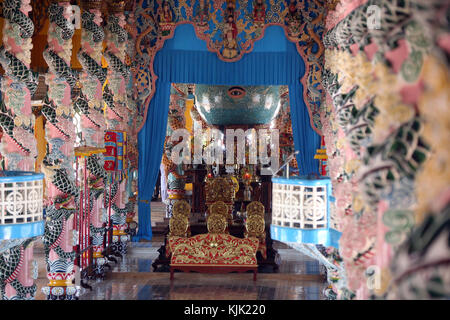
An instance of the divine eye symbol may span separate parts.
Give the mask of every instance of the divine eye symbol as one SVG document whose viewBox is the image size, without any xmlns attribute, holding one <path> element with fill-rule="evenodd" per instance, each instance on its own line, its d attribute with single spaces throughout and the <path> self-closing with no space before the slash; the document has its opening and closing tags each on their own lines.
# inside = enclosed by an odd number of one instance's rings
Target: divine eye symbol
<svg viewBox="0 0 450 320">
<path fill-rule="evenodd" d="M 238 86 L 234 86 L 234 87 L 229 88 L 227 93 L 231 98 L 235 99 L 244 97 L 246 94 L 246 92 L 244 88 Z"/>
</svg>

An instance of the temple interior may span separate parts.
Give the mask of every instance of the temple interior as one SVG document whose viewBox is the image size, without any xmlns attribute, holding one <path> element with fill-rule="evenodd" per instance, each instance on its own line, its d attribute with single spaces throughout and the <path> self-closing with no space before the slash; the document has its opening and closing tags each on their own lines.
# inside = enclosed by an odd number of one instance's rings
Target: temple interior
<svg viewBox="0 0 450 320">
<path fill-rule="evenodd" d="M 0 300 L 450 300 L 450 133 L 450 0 L 188 0 L 0 0 Z"/>
</svg>

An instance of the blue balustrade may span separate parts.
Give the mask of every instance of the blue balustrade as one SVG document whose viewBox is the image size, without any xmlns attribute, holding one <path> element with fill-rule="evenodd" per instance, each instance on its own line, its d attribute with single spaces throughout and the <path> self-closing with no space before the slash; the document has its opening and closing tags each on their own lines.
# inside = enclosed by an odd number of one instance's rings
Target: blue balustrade
<svg viewBox="0 0 450 320">
<path fill-rule="evenodd" d="M 272 239 L 288 243 L 298 243 L 319 245 L 338 248 L 338 243 L 341 233 L 333 228 L 330 210 L 330 202 L 333 202 L 331 180 L 327 177 L 312 178 L 305 176 L 296 176 L 288 178 L 272 177 L 273 188 L 272 203 L 272 214 L 271 235 Z"/>
<path fill-rule="evenodd" d="M 42 235 L 44 231 L 43 202 L 43 187 L 44 175 L 39 173 L 20 171 L 0 171 L 0 240 L 13 240 L 18 239 L 31 238 Z"/>
</svg>

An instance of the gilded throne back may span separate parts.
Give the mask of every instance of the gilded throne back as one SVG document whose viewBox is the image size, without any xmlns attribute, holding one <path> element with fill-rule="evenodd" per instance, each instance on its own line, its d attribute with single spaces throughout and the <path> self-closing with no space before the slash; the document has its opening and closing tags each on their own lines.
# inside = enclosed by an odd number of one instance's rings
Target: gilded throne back
<svg viewBox="0 0 450 320">
<path fill-rule="evenodd" d="M 227 204 L 233 204 L 235 195 L 235 186 L 233 180 L 229 177 L 219 177 L 213 178 L 208 180 L 206 184 L 206 204 L 209 205 L 213 203 L 218 201 L 222 201 Z"/>
<path fill-rule="evenodd" d="M 217 178 L 209 179 L 206 183 L 206 195 L 207 217 L 211 214 L 213 210 L 216 211 L 219 209 L 219 211 L 223 211 L 224 204 L 228 209 L 225 215 L 229 223 L 233 220 L 232 213 L 234 201 L 235 193 L 236 189 L 233 180 L 229 177 L 219 177 Z"/>
</svg>

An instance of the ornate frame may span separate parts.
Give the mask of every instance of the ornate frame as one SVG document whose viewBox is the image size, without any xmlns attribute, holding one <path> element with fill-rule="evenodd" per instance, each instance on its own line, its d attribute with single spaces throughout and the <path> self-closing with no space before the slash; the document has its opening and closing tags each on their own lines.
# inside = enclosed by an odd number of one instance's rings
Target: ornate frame
<svg viewBox="0 0 450 320">
<path fill-rule="evenodd" d="M 147 61 L 140 65 L 148 71 L 148 75 L 150 79 L 151 90 L 149 94 L 143 102 L 144 107 L 142 123 L 138 126 L 138 133 L 146 123 L 148 107 L 156 91 L 156 81 L 158 77 L 155 73 L 153 67 L 155 57 L 157 52 L 163 48 L 165 41 L 174 37 L 174 31 L 179 25 L 190 24 L 194 27 L 195 33 L 198 39 L 205 41 L 209 51 L 215 52 L 220 60 L 227 62 L 235 62 L 241 59 L 246 54 L 251 52 L 256 41 L 260 40 L 264 37 L 266 28 L 272 26 L 279 26 L 283 28 L 286 38 L 290 41 L 296 44 L 297 51 L 302 58 L 305 65 L 305 72 L 300 80 L 303 87 L 303 98 L 307 107 L 310 118 L 310 126 L 321 136 L 320 111 L 321 106 L 314 110 L 310 102 L 310 97 L 308 93 L 310 86 L 317 85 L 317 90 L 321 96 L 320 101 L 323 101 L 324 92 L 321 84 L 321 80 L 317 79 L 314 83 L 309 86 L 309 80 L 316 72 L 320 77 L 322 67 L 319 62 L 323 59 L 324 51 L 325 50 L 320 35 L 315 34 L 312 27 L 319 26 L 324 33 L 325 25 L 325 0 L 312 0 L 309 2 L 323 9 L 320 11 L 316 10 L 317 17 L 309 23 L 305 21 L 300 28 L 303 31 L 307 30 L 310 34 L 306 39 L 301 37 L 305 36 L 305 32 L 301 33 L 300 37 L 290 36 L 286 24 L 270 22 L 265 24 L 260 29 L 260 35 L 255 38 L 246 40 L 242 49 L 237 56 L 231 59 L 226 59 L 220 54 L 220 49 L 214 48 L 213 41 L 209 34 L 204 32 L 207 28 L 200 26 L 193 20 L 186 20 L 174 22 L 165 31 L 170 33 L 164 36 L 159 33 L 155 45 L 149 48 L 147 52 L 143 52 L 140 47 L 141 43 L 145 36 L 152 31 L 157 29 L 155 26 L 158 22 L 151 8 L 142 9 L 142 5 L 145 0 L 140 0 L 137 6 L 141 9 L 140 16 L 145 17 L 154 22 L 151 26 L 140 33 L 136 40 L 136 52 L 140 57 L 148 56 Z M 214 9 L 218 11 L 225 1 L 214 1 Z M 318 48 L 317 53 L 309 52 L 313 42 L 317 42 Z M 185 10 L 187 18 L 193 18 L 193 8 L 190 8 Z M 311 64 L 308 58 L 310 55 L 314 55 L 317 62 L 315 65 Z M 315 72 L 310 70 L 313 66 L 318 67 L 319 71 Z M 312 10 L 304 12 L 305 16 L 309 15 Z M 317 125 L 314 121 L 314 114 L 316 114 Z M 287 6 L 284 10 L 279 12 L 283 14 L 286 10 Z M 304 41 L 307 45 L 299 44 Z M 299 1 L 303 4 L 303 0 Z M 186 1 L 179 1 L 183 3 Z"/>
</svg>

